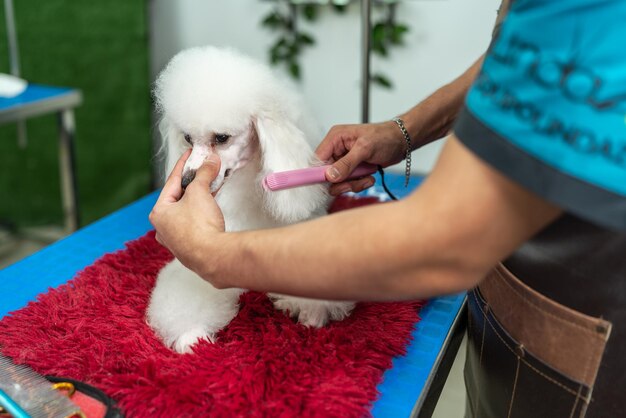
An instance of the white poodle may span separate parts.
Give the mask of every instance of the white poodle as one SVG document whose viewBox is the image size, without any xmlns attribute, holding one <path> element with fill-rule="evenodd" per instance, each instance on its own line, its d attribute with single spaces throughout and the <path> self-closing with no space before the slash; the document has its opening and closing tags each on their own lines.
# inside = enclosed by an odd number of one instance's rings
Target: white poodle
<svg viewBox="0 0 626 418">
<path fill-rule="evenodd" d="M 159 127 L 166 147 L 168 174 L 184 150 L 192 146 L 192 152 L 183 170 L 183 187 L 189 183 L 207 156 L 215 151 L 221 158 L 221 169 L 210 190 L 219 190 L 216 199 L 223 212 L 227 231 L 234 231 L 275 227 L 305 220 L 325 214 L 329 196 L 324 186 L 318 185 L 273 192 L 263 190 L 262 180 L 267 173 L 308 167 L 318 163 L 307 140 L 321 137 L 304 113 L 302 102 L 292 89 L 274 76 L 268 67 L 232 50 L 212 47 L 201 47 L 183 51 L 176 55 L 158 77 L 154 91 L 157 105 L 162 117 Z M 216 334 L 230 322 L 238 312 L 238 301 L 243 289 L 218 290 L 174 259 L 160 271 L 147 312 L 147 321 L 166 344 L 178 352 L 189 352 L 191 346 L 201 338 L 215 342 Z M 355 303 L 316 300 L 272 294 L 271 298 L 276 308 L 289 313 L 305 326 L 321 327 L 331 320 L 341 320 L 351 313 Z"/>
</svg>

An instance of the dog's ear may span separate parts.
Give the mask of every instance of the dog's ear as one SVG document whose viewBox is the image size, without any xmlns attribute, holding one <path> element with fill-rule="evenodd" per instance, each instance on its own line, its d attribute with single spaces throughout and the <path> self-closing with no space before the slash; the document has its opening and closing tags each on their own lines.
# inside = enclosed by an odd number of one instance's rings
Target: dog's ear
<svg viewBox="0 0 626 418">
<path fill-rule="evenodd" d="M 164 116 L 160 121 L 158 126 L 162 141 L 158 154 L 159 156 L 163 156 L 165 161 L 164 168 L 164 181 L 169 176 L 179 158 L 184 152 L 186 148 L 182 133 L 166 118 Z"/>
<path fill-rule="evenodd" d="M 261 115 L 256 117 L 254 125 L 261 149 L 261 176 L 259 180 L 259 184 L 266 175 L 275 172 L 305 168 L 321 163 L 316 158 L 302 131 L 292 122 L 286 118 L 269 115 Z M 326 185 L 315 185 L 278 191 L 263 191 L 265 207 L 275 218 L 285 222 L 297 222 L 308 218 L 325 210 L 329 197 Z"/>
</svg>

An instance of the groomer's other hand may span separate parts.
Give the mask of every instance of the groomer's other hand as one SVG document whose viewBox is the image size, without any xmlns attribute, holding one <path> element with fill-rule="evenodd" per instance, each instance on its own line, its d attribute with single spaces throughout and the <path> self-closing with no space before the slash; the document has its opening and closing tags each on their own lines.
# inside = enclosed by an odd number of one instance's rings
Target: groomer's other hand
<svg viewBox="0 0 626 418">
<path fill-rule="evenodd" d="M 322 161 L 331 162 L 332 166 L 326 171 L 326 177 L 332 184 L 329 190 L 330 194 L 335 196 L 349 191 L 358 192 L 374 185 L 374 178 L 370 176 L 359 179 L 347 181 L 345 180 L 354 169 L 362 162 L 380 165 L 384 167 L 400 162 L 405 157 L 406 144 L 401 131 L 395 122 L 390 121 L 380 123 L 349 125 L 336 125 L 331 128 L 316 150 L 316 154 Z"/>
<path fill-rule="evenodd" d="M 184 265 L 193 270 L 195 263 L 202 257 L 198 252 L 202 246 L 198 244 L 209 239 L 214 235 L 224 231 L 224 221 L 222 213 L 210 192 L 210 185 L 219 173 L 220 165 L 219 157 L 212 153 L 197 171 L 194 179 L 183 192 L 181 184 L 182 172 L 185 163 L 189 155 L 188 151 L 180 158 L 168 179 L 158 199 L 149 216 L 150 221 L 156 229 L 156 240 L 169 249 Z"/>
</svg>

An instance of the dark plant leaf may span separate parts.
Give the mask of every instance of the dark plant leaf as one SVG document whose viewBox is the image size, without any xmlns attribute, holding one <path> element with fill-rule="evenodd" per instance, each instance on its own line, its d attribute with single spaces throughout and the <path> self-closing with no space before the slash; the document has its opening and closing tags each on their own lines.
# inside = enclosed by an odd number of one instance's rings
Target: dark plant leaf
<svg viewBox="0 0 626 418">
<path fill-rule="evenodd" d="M 372 28 L 372 41 L 384 42 L 384 41 L 386 37 L 386 24 L 384 23 L 376 23 Z"/>
<path fill-rule="evenodd" d="M 274 44 L 271 48 L 272 51 L 279 55 L 283 55 L 287 45 L 286 43 L 286 39 L 281 37 Z"/>
<path fill-rule="evenodd" d="M 265 17 L 262 21 L 262 25 L 270 28 L 275 29 L 285 26 L 287 22 L 285 18 L 277 12 L 274 11 Z"/>
<path fill-rule="evenodd" d="M 292 39 L 288 44 L 287 48 L 286 48 L 288 52 L 288 55 L 294 58 L 295 59 L 299 54 L 301 50 L 300 45 L 297 40 L 298 39 Z"/>
<path fill-rule="evenodd" d="M 403 34 L 410 31 L 408 30 L 410 30 L 408 26 L 403 24 L 397 24 L 393 26 L 393 27 L 394 32 L 401 34 Z"/>
<path fill-rule="evenodd" d="M 372 83 L 380 86 L 384 88 L 390 89 L 394 87 L 390 79 L 386 76 L 382 74 L 378 73 L 371 75 L 370 79 Z"/>
<path fill-rule="evenodd" d="M 346 12 L 347 10 L 347 5 L 342 4 L 338 4 L 332 3 L 333 10 L 334 10 L 337 12 L 342 14 Z"/>
<path fill-rule="evenodd" d="M 310 22 L 317 20 L 319 14 L 318 13 L 319 9 L 317 4 L 305 4 L 302 8 L 302 14 L 307 21 L 312 21 Z"/>
<path fill-rule="evenodd" d="M 315 42 L 314 38 L 310 35 L 302 32 L 296 35 L 296 39 L 299 44 L 302 45 L 313 45 Z"/>
<path fill-rule="evenodd" d="M 276 64 L 280 61 L 282 61 L 290 59 L 292 52 L 290 48 L 290 43 L 285 37 L 281 37 L 274 43 L 270 49 L 270 59 L 272 64 Z"/>
<path fill-rule="evenodd" d="M 391 43 L 397 45 L 401 45 L 403 42 L 403 38 L 404 36 L 409 30 L 408 26 L 400 24 L 396 25 L 394 25 L 389 28 L 390 38 Z"/>
<path fill-rule="evenodd" d="M 380 41 L 372 41 L 371 48 L 372 52 L 384 57 L 388 55 L 387 47 L 385 46 L 384 42 Z"/>
<path fill-rule="evenodd" d="M 372 29 L 371 40 L 371 44 L 370 49 L 375 53 L 382 56 L 388 56 L 386 37 L 386 24 L 381 22 L 374 24 Z"/>
<path fill-rule="evenodd" d="M 291 61 L 288 66 L 289 72 L 293 78 L 298 79 L 298 81 L 301 77 L 300 65 L 295 61 Z"/>
</svg>

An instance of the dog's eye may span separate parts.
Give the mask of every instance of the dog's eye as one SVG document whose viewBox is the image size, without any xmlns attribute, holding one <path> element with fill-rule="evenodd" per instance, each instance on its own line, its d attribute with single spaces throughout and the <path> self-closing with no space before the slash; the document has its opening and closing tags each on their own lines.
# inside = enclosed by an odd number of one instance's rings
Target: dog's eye
<svg viewBox="0 0 626 418">
<path fill-rule="evenodd" d="M 230 137 L 230 135 L 226 134 L 216 134 L 215 137 L 215 142 L 219 144 L 222 144 L 227 142 Z"/>
<path fill-rule="evenodd" d="M 191 136 L 188 134 L 184 134 L 184 137 L 185 141 L 189 143 L 189 144 L 193 143 L 191 141 Z"/>
</svg>

